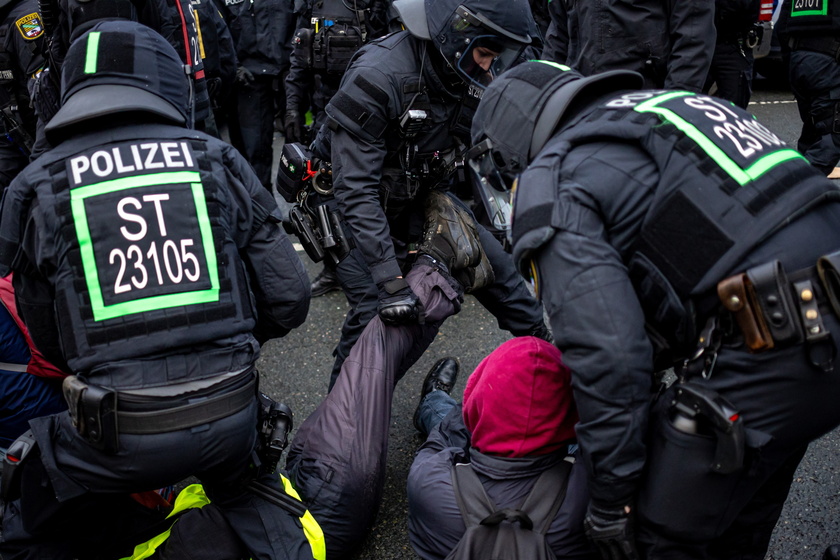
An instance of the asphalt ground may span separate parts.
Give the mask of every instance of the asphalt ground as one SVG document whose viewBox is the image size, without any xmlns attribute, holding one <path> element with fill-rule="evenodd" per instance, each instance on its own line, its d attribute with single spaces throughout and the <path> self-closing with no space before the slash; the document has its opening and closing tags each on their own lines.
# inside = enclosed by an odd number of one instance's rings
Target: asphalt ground
<svg viewBox="0 0 840 560">
<path fill-rule="evenodd" d="M 461 361 L 461 374 L 453 394 L 457 398 L 462 394 L 466 378 L 484 356 L 511 336 L 499 330 L 494 319 L 472 297 L 467 296 L 462 312 L 446 321 L 432 346 L 398 385 L 394 396 L 384 497 L 375 525 L 356 558 L 376 560 L 416 559 L 408 543 L 407 526 L 406 478 L 415 450 L 423 442 L 411 424 L 424 376 L 435 361 L 443 356 L 455 356 Z M 307 322 L 283 339 L 271 341 L 265 345 L 259 364 L 264 389 L 291 406 L 299 424 L 324 398 L 333 361 L 332 350 L 337 341 L 347 305 L 342 292 L 333 292 L 313 300 Z M 840 478 L 837 466 L 840 447 L 840 432 L 833 432 L 812 444 L 796 475 L 789 498 L 774 534 L 767 558 L 774 560 L 819 559 L 826 545 L 840 541 Z M 783 139 L 794 145 L 799 132 L 800 122 L 792 94 L 786 90 L 769 89 L 758 81 L 749 110 Z M 321 269 L 301 253 L 311 278 Z"/>
</svg>

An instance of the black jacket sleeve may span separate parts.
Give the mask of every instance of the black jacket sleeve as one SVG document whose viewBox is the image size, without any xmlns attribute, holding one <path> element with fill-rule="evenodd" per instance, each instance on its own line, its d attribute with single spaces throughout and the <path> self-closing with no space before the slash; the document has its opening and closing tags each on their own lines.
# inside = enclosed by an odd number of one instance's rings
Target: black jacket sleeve
<svg viewBox="0 0 840 560">
<path fill-rule="evenodd" d="M 653 349 L 646 333 L 644 315 L 622 257 L 635 238 L 658 180 L 655 165 L 639 150 L 617 144 L 579 147 L 565 158 L 561 167 L 556 158 L 541 155 L 520 178 L 519 188 L 525 190 L 531 183 L 546 182 L 558 185 L 553 237 L 535 254 L 538 276 L 539 295 L 548 312 L 556 344 L 563 352 L 564 363 L 571 369 L 574 393 L 580 417 L 576 432 L 589 471 L 592 500 L 602 505 L 618 507 L 631 503 L 646 460 L 645 436 L 652 387 Z"/>
<path fill-rule="evenodd" d="M 379 283 L 401 275 L 390 236 L 390 229 L 379 196 L 379 187 L 387 151 L 385 132 L 395 115 L 395 87 L 381 70 L 367 65 L 349 69 L 342 81 L 340 89 L 327 106 L 326 112 L 337 125 L 331 136 L 331 153 L 334 172 L 334 189 L 341 211 L 355 238 L 356 243 L 370 269 L 374 281 Z"/>
<path fill-rule="evenodd" d="M 280 213 L 273 198 L 260 183 L 247 163 L 235 149 L 228 146 L 225 164 L 229 174 L 227 181 L 231 188 L 235 202 L 233 206 L 236 242 L 250 279 L 250 287 L 255 297 L 257 310 L 257 324 L 253 333 L 260 343 L 271 338 L 281 337 L 304 322 L 308 313 L 310 301 L 310 283 L 306 271 L 289 238 L 280 226 Z"/>
<path fill-rule="evenodd" d="M 548 5 L 548 9 L 550 17 L 550 23 L 546 32 L 545 43 L 541 58 L 543 59 L 565 64 L 568 59 L 570 43 L 570 31 L 569 27 L 570 23 L 568 10 L 566 4 L 567 0 L 554 0 Z"/>
</svg>

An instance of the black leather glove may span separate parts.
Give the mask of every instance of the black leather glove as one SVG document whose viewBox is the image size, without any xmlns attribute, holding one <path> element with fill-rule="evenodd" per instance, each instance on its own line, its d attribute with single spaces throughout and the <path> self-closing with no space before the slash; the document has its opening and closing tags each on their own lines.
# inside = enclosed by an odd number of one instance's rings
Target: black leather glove
<svg viewBox="0 0 840 560">
<path fill-rule="evenodd" d="M 239 83 L 245 85 L 249 85 L 253 83 L 255 79 L 253 73 L 249 70 L 243 66 L 239 66 L 236 71 L 235 80 Z"/>
<path fill-rule="evenodd" d="M 379 284 L 379 298 L 378 313 L 384 324 L 391 325 L 399 325 L 413 323 L 423 323 L 423 312 L 422 305 L 418 297 L 403 278 L 395 278 L 395 279 Z"/>
<path fill-rule="evenodd" d="M 297 110 L 288 110 L 285 114 L 284 129 L 285 127 L 285 141 L 291 143 L 303 141 L 303 132 L 305 124 L 305 119 Z"/>
<path fill-rule="evenodd" d="M 605 508 L 590 502 L 588 511 L 584 521 L 585 534 L 592 542 L 603 560 L 638 560 L 639 556 L 636 549 L 635 538 L 633 527 L 633 517 L 624 507 L 618 508 Z"/>
</svg>

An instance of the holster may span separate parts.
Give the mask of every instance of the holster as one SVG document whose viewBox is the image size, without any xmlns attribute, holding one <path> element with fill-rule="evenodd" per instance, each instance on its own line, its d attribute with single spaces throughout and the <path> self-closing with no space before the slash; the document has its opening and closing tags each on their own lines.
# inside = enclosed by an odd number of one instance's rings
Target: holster
<svg viewBox="0 0 840 560">
<path fill-rule="evenodd" d="M 817 272 L 826 296 L 831 307 L 836 316 L 840 318 L 840 251 L 820 257 L 817 263 Z"/>
<path fill-rule="evenodd" d="M 325 255 L 324 249 L 318 236 L 315 231 L 316 227 L 311 217 L 297 204 L 291 207 L 288 214 L 288 221 L 284 221 L 284 228 L 288 233 L 293 234 L 297 237 L 308 256 L 315 262 L 319 262 L 323 260 Z"/>
<path fill-rule="evenodd" d="M 787 346 L 803 342 L 803 334 L 798 321 L 796 306 L 787 276 L 782 265 L 777 259 L 752 268 L 745 271 L 754 291 L 756 301 L 761 310 L 775 346 Z"/>
<path fill-rule="evenodd" d="M 69 376 L 64 379 L 62 389 L 73 425 L 84 439 L 94 447 L 107 453 L 116 453 L 119 447 L 119 443 L 117 419 L 117 393 L 110 389 L 88 384 L 76 376 Z"/>
<path fill-rule="evenodd" d="M 717 289 L 719 297 L 724 307 L 733 314 L 744 337 L 745 344 L 750 351 L 759 352 L 782 346 L 789 346 L 803 341 L 803 334 L 797 315 L 797 308 L 785 271 L 777 259 L 752 268 L 743 273 L 732 276 L 719 282 Z"/>
<path fill-rule="evenodd" d="M 751 352 L 758 352 L 771 349 L 775 346 L 762 316 L 756 312 L 757 306 L 752 288 L 746 274 L 742 273 L 725 279 L 718 283 L 717 289 L 718 295 L 724 307 L 734 315 L 737 324 L 744 337 L 744 343 Z"/>
</svg>

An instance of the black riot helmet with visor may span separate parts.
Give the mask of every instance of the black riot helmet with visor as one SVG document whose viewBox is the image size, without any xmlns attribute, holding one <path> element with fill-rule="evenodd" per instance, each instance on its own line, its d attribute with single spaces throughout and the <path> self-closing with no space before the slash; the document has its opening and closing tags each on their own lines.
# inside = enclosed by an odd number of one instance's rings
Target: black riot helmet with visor
<svg viewBox="0 0 840 560">
<path fill-rule="evenodd" d="M 442 56 L 447 66 L 466 84 L 485 88 L 493 78 L 512 66 L 523 50 L 531 41 L 530 37 L 535 33 L 535 25 L 527 0 L 396 0 L 393 5 L 408 31 L 419 38 L 432 41 Z"/>
<path fill-rule="evenodd" d="M 579 102 L 589 103 L 606 94 L 619 91 L 640 89 L 643 85 L 643 76 L 631 71 L 617 70 L 586 77 L 564 65 L 546 61 L 530 61 L 518 65 L 493 82 L 484 93 L 473 120 L 471 133 L 473 146 L 467 154 L 468 164 L 486 209 L 496 228 L 510 230 L 511 192 L 517 177 L 537 155 L 567 119 L 572 117 Z"/>
</svg>

